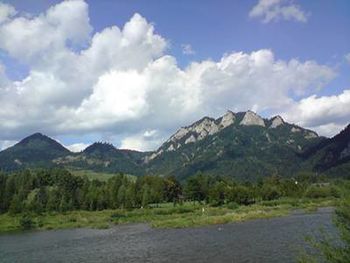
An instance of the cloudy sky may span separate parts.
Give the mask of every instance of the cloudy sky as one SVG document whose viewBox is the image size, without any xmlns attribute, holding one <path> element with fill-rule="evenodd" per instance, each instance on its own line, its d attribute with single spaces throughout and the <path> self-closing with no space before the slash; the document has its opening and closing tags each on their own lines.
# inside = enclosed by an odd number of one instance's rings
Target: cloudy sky
<svg viewBox="0 0 350 263">
<path fill-rule="evenodd" d="M 127 1 L 90 0 L 54 1 L 35 0 L 21 1 L 0 1 L 0 148 L 4 149 L 22 138 L 35 132 L 42 132 L 58 140 L 71 149 L 77 151 L 95 141 L 109 141 L 121 148 L 144 150 L 153 150 L 181 126 L 185 126 L 204 116 L 219 117 L 228 109 L 235 111 L 253 110 L 266 118 L 279 113 L 289 122 L 313 129 L 322 135 L 331 136 L 340 131 L 350 120 L 350 0 L 321 0 L 317 1 L 283 0 L 207 1 L 203 0 Z"/>
</svg>

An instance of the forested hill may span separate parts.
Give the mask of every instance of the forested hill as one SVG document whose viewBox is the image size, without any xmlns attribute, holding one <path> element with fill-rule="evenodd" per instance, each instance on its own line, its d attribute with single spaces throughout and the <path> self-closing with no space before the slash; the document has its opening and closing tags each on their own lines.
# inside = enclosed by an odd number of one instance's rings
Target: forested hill
<svg viewBox="0 0 350 263">
<path fill-rule="evenodd" d="M 51 164 L 54 159 L 70 154 L 70 151 L 64 147 L 56 141 L 40 133 L 36 133 L 22 140 L 18 143 L 11 147 L 0 152 L 0 168 L 7 171 L 12 170 L 22 169 L 23 167 L 28 168 L 45 167 Z"/>
<path fill-rule="evenodd" d="M 306 161 L 310 168 L 312 166 L 314 171 L 321 172 L 328 171 L 328 173 L 337 175 L 338 174 L 343 174 L 350 173 L 350 124 L 338 134 L 331 138 L 324 140 L 320 143 L 308 149 L 302 154 Z"/>
<path fill-rule="evenodd" d="M 189 126 L 181 128 L 172 136 L 155 152 L 145 158 L 148 173 L 169 174 L 183 178 L 200 171 L 207 174 L 225 175 L 247 180 L 254 180 L 259 177 L 274 174 L 290 176 L 300 169 L 304 161 L 300 154 L 306 149 L 323 141 L 325 137 L 319 137 L 315 132 L 284 121 L 279 115 L 269 119 L 265 119 L 251 111 L 236 113 L 228 111 L 225 115 L 217 119 L 206 117 Z"/>
<path fill-rule="evenodd" d="M 319 137 L 316 132 L 285 122 L 279 115 L 266 120 L 252 111 L 236 113 L 229 111 L 221 117 L 216 119 L 208 117 L 204 117 L 191 125 L 181 128 L 175 133 L 154 152 L 140 152 L 115 148 L 112 144 L 99 142 L 93 144 L 80 153 L 73 153 L 54 140 L 42 134 L 31 135 L 12 147 L 0 152 L 0 169 L 7 171 L 18 170 L 27 168 L 50 167 L 58 166 L 71 169 L 88 170 L 111 173 L 121 172 L 136 175 L 154 174 L 159 175 L 172 175 L 182 180 L 200 171 L 205 174 L 227 176 L 252 181 L 259 177 L 272 175 L 291 176 L 300 171 L 312 171 L 324 173 L 330 172 L 334 175 L 342 175 L 349 172 L 350 132 L 349 126 L 339 134 L 332 138 Z"/>
</svg>

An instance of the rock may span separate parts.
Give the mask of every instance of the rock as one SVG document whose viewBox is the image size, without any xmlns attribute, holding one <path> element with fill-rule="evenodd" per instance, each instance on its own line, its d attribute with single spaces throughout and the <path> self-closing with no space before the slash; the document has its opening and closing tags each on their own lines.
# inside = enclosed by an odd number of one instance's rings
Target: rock
<svg viewBox="0 0 350 263">
<path fill-rule="evenodd" d="M 292 127 L 291 132 L 293 133 L 300 132 L 303 130 L 300 128 L 296 127 Z"/>
<path fill-rule="evenodd" d="M 22 163 L 19 159 L 15 159 L 14 162 L 19 165 L 22 165 Z"/>
<path fill-rule="evenodd" d="M 187 128 L 182 127 L 182 128 L 179 129 L 170 139 L 170 140 L 175 141 L 179 140 L 185 136 L 186 136 L 189 131 Z"/>
<path fill-rule="evenodd" d="M 160 150 L 156 152 L 151 154 L 152 155 L 147 156 L 144 158 L 144 162 L 147 163 L 152 160 L 154 159 L 163 153 L 163 149 L 160 149 Z"/>
<path fill-rule="evenodd" d="M 254 126 L 253 125 L 265 127 L 265 125 L 264 121 L 260 116 L 255 113 L 251 111 L 247 111 L 244 116 L 243 120 L 240 123 L 240 125 L 250 126 Z"/>
<path fill-rule="evenodd" d="M 195 139 L 194 135 L 192 135 L 186 139 L 185 144 L 196 142 L 196 137 Z"/>
<path fill-rule="evenodd" d="M 304 137 L 307 139 L 317 138 L 318 137 L 317 133 L 310 131 L 308 131 L 306 135 Z"/>
<path fill-rule="evenodd" d="M 227 111 L 227 113 L 223 116 L 219 125 L 220 125 L 220 129 L 223 129 L 229 126 L 234 123 L 234 122 L 236 118 L 233 112 L 231 111 Z"/>
<path fill-rule="evenodd" d="M 269 128 L 275 128 L 279 126 L 284 124 L 285 123 L 281 116 L 278 115 L 278 116 L 273 117 L 271 120 L 272 122 Z"/>
<path fill-rule="evenodd" d="M 172 144 L 168 147 L 167 151 L 174 151 L 175 149 L 174 145 Z"/>
<path fill-rule="evenodd" d="M 295 141 L 293 139 L 289 139 L 285 142 L 288 144 L 293 144 Z"/>
<path fill-rule="evenodd" d="M 197 133 L 198 134 L 203 138 L 207 135 L 211 135 L 219 131 L 219 129 L 214 120 L 206 117 L 202 121 L 197 124 L 196 123 L 192 129 L 191 129 L 192 131 Z"/>
</svg>

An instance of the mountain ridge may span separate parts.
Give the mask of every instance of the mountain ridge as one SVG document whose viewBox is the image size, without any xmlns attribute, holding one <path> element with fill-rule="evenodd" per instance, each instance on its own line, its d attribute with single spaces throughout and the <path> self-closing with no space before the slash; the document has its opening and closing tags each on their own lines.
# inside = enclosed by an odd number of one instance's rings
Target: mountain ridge
<svg viewBox="0 0 350 263">
<path fill-rule="evenodd" d="M 315 132 L 287 122 L 279 115 L 264 119 L 253 111 L 239 112 L 235 113 L 228 110 L 224 115 L 216 119 L 206 116 L 188 126 L 181 127 L 172 135 L 156 150 L 152 152 L 141 152 L 123 149 L 118 149 L 110 143 L 95 142 L 79 153 L 71 152 L 56 141 L 40 133 L 36 133 L 25 138 L 20 142 L 12 147 L 0 152 L 0 168 L 4 170 L 12 170 L 44 166 L 62 166 L 77 169 L 86 169 L 101 172 L 120 172 L 138 175 L 148 174 L 171 175 L 185 178 L 197 172 L 226 175 L 242 179 L 253 180 L 261 176 L 265 176 L 278 173 L 283 176 L 289 176 L 303 169 L 309 171 L 319 171 L 323 172 L 339 164 L 348 163 L 350 154 L 349 125 L 344 131 L 333 138 L 327 138 L 320 136 Z M 338 149 L 334 155 L 334 161 L 326 162 L 322 158 L 334 149 Z M 339 162 L 340 154 L 347 156 L 343 161 Z M 320 162 L 328 163 L 327 167 L 319 167 Z"/>
</svg>

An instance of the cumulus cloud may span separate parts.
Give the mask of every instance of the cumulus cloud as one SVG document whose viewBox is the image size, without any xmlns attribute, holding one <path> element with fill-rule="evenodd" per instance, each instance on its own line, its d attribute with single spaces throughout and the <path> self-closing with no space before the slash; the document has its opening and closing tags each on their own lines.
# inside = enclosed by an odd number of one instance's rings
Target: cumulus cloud
<svg viewBox="0 0 350 263">
<path fill-rule="evenodd" d="M 159 136 L 159 132 L 156 130 L 146 130 L 145 132 L 136 134 L 129 136 L 126 137 L 122 140 L 120 148 L 125 149 L 134 149 L 144 151 L 151 151 L 157 148 L 160 144 L 164 142 L 162 136 Z"/>
<path fill-rule="evenodd" d="M 90 144 L 82 143 L 77 143 L 73 144 L 65 146 L 68 149 L 73 152 L 80 152 L 87 148 L 89 145 Z"/>
<path fill-rule="evenodd" d="M 3 140 L 16 140 L 38 130 L 52 136 L 82 134 L 111 134 L 121 139 L 119 145 L 124 148 L 148 150 L 156 148 L 164 139 L 181 126 L 186 125 L 206 115 L 217 116 L 229 109 L 236 111 L 251 109 L 258 111 L 282 112 L 297 111 L 300 99 L 315 94 L 332 80 L 336 75 L 333 69 L 314 61 L 282 60 L 276 58 L 271 50 L 262 49 L 250 53 L 234 52 L 223 55 L 219 61 L 207 60 L 190 63 L 186 68 L 179 67 L 176 58 L 167 54 L 168 41 L 155 32 L 155 27 L 139 14 L 135 14 L 122 27 L 114 26 L 105 28 L 98 32 L 93 32 L 89 21 L 88 6 L 83 0 L 66 1 L 51 7 L 46 12 L 30 18 L 19 16 L 8 16 L 7 20 L 0 25 L 0 48 L 13 58 L 27 64 L 30 73 L 23 79 L 18 81 L 9 81 L 0 65 L 0 133 Z M 82 144 L 69 146 L 73 149 L 82 149 Z M 294 120 L 291 113 L 288 118 Z M 328 124 L 319 122 L 319 126 Z M 313 123 L 304 121 L 308 125 Z"/>
<path fill-rule="evenodd" d="M 17 13 L 14 7 L 10 5 L 3 3 L 0 2 L 0 24 L 7 21 L 7 20 L 13 16 Z"/>
<path fill-rule="evenodd" d="M 338 95 L 317 97 L 316 94 L 300 100 L 287 110 L 289 111 L 283 114 L 286 119 L 294 122 L 300 125 L 312 128 L 320 132 L 320 134 L 331 136 L 343 128 L 349 122 L 350 110 L 350 89 L 344 91 Z"/>
<path fill-rule="evenodd" d="M 0 150 L 4 150 L 16 144 L 18 142 L 14 140 L 0 140 Z"/>
<path fill-rule="evenodd" d="M 182 47 L 182 51 L 184 55 L 194 55 L 195 53 L 195 52 L 191 45 L 189 44 L 182 44 L 181 47 Z"/>
<path fill-rule="evenodd" d="M 250 18 L 257 18 L 261 19 L 263 23 L 268 23 L 273 21 L 284 20 L 294 21 L 301 22 L 307 22 L 307 15 L 301 8 L 301 7 L 295 4 L 289 0 L 259 0 L 257 4 L 253 7 L 249 13 Z"/>
</svg>

